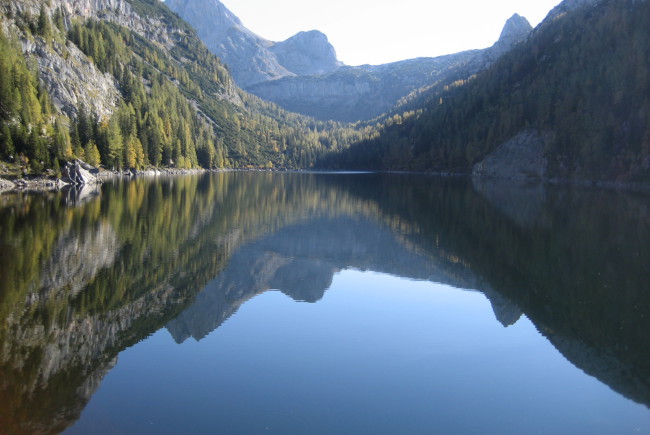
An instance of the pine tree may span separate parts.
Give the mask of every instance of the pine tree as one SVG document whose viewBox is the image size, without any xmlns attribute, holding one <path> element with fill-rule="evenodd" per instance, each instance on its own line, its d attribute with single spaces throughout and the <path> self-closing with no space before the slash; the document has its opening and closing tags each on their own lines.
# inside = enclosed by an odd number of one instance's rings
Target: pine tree
<svg viewBox="0 0 650 435">
<path fill-rule="evenodd" d="M 93 166 L 98 166 L 101 164 L 101 160 L 100 153 L 94 141 L 89 141 L 86 145 L 84 150 L 85 160 L 87 163 Z"/>
<path fill-rule="evenodd" d="M 52 28 L 49 16 L 48 17 L 47 11 L 44 4 L 41 4 L 38 20 L 37 29 L 39 35 L 43 37 L 46 41 L 50 41 L 52 37 Z"/>
</svg>

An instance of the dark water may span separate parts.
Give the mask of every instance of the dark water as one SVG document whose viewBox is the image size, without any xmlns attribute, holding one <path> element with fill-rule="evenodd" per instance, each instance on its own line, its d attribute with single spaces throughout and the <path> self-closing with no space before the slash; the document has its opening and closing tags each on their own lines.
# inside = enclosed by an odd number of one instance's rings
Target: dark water
<svg viewBox="0 0 650 435">
<path fill-rule="evenodd" d="M 621 434 L 650 433 L 650 200 L 648 196 L 594 190 L 514 186 L 406 175 L 228 173 L 105 184 L 100 191 L 0 196 L 0 433 L 143 434 L 360 434 Z"/>
</svg>

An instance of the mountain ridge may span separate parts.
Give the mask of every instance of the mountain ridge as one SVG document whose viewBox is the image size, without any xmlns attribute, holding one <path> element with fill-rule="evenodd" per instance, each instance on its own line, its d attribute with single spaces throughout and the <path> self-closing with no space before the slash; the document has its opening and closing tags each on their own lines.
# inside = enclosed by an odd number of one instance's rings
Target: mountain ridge
<svg viewBox="0 0 650 435">
<path fill-rule="evenodd" d="M 272 101 L 287 110 L 325 120 L 348 122 L 372 119 L 390 110 L 399 100 L 418 88 L 440 82 L 450 83 L 460 79 L 465 79 L 488 66 L 529 34 L 532 28 L 526 19 L 516 14 L 507 21 L 499 39 L 492 47 L 435 57 L 424 57 L 377 65 L 346 66 L 337 60 L 335 50 L 320 31 L 301 32 L 282 42 L 270 42 L 246 28 L 219 0 L 166 0 L 169 6 L 196 28 L 209 47 L 229 65 L 236 81 L 246 90 L 266 100 Z M 268 53 L 275 54 L 275 58 L 268 57 Z M 266 61 L 260 62 L 262 56 Z"/>
</svg>

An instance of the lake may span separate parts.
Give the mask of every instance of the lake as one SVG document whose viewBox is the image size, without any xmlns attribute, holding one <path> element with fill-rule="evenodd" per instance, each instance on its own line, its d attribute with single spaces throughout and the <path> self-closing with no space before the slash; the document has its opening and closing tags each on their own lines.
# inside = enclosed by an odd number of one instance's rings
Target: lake
<svg viewBox="0 0 650 435">
<path fill-rule="evenodd" d="M 338 174 L 229 172 L 106 183 L 99 189 L 0 195 L 0 434 L 363 434 L 649 434 L 650 428 L 650 199 L 648 195 L 572 187 L 525 185 L 406 174 Z"/>
</svg>

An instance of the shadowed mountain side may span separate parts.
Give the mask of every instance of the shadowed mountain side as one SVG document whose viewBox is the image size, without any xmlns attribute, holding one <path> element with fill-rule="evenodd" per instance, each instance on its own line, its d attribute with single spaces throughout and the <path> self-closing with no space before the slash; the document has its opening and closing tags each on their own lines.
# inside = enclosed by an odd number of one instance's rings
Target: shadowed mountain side
<svg viewBox="0 0 650 435">
<path fill-rule="evenodd" d="M 233 256 L 226 269 L 198 295 L 195 303 L 167 325 L 168 330 L 178 343 L 190 337 L 200 340 L 217 328 L 235 312 L 242 303 L 260 293 L 270 289 L 277 289 L 297 301 L 318 302 L 332 283 L 333 275 L 340 270 L 350 268 L 373 271 L 408 278 L 443 283 L 459 288 L 481 288 L 480 281 L 464 265 L 408 249 L 391 230 L 371 220 L 344 217 L 329 220 L 318 219 L 285 228 L 273 235 L 243 246 Z M 495 298 L 494 311 L 499 321 L 505 326 L 512 324 L 521 316 L 521 311 L 495 292 L 489 292 L 488 299 Z"/>
</svg>

